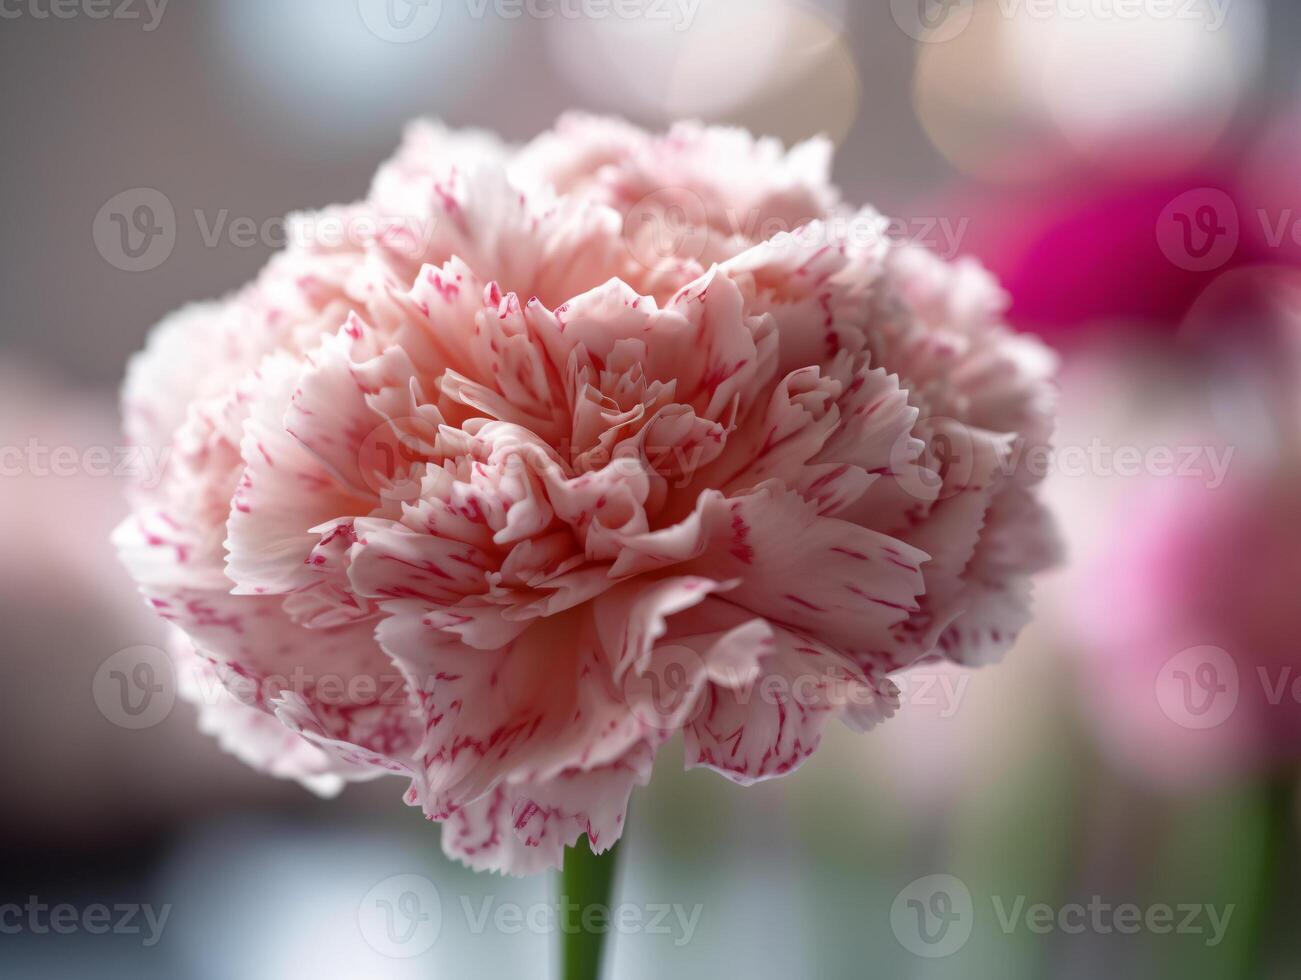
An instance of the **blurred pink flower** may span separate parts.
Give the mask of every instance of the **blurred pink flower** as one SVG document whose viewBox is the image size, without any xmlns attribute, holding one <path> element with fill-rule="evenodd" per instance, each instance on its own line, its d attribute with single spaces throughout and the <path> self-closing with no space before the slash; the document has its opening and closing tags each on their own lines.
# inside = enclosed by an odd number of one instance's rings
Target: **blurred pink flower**
<svg viewBox="0 0 1301 980">
<path fill-rule="evenodd" d="M 1120 489 L 1107 489 L 1097 476 L 1079 481 L 1072 498 L 1102 518 L 1074 533 L 1086 554 L 1064 589 L 1082 647 L 1092 726 L 1113 756 L 1145 777 L 1179 789 L 1262 771 L 1301 756 L 1301 614 L 1293 596 L 1301 564 L 1301 518 L 1296 391 L 1301 315 L 1293 277 L 1275 270 L 1240 270 L 1224 275 L 1200 298 L 1177 343 L 1155 348 L 1167 362 L 1162 369 L 1135 346 L 1120 347 L 1095 360 L 1109 365 L 1112 385 L 1078 384 L 1077 371 L 1066 372 L 1067 399 L 1093 402 L 1096 425 L 1113 429 L 1103 441 L 1162 448 L 1179 466 L 1146 471 Z M 1144 394 L 1110 423 L 1100 420 L 1126 397 L 1113 384 L 1119 377 Z"/>
<path fill-rule="evenodd" d="M 1239 164 L 1230 162 L 1164 179 L 1088 181 L 1075 177 L 1040 186 L 995 189 L 963 184 L 915 209 L 942 216 L 967 252 L 980 257 L 1012 296 L 1008 317 L 1020 327 L 1040 333 L 1056 345 L 1070 348 L 1095 337 L 1101 326 L 1170 334 L 1178 329 L 1200 295 L 1223 273 L 1262 264 L 1297 263 L 1301 253 L 1279 178 L 1272 187 L 1248 178 Z M 1296 166 L 1279 166 L 1279 160 L 1295 159 L 1280 153 L 1268 158 L 1274 175 L 1295 173 Z"/>
<path fill-rule="evenodd" d="M 1301 753 L 1301 715 L 1296 694 L 1301 677 L 1301 610 L 1295 600 L 1295 584 L 1301 574 L 1301 500 L 1295 492 L 1297 475 L 1278 471 L 1239 474 L 1214 490 L 1192 480 L 1153 480 L 1146 494 L 1133 498 L 1115 535 L 1124 542 L 1125 558 L 1097 577 L 1098 593 L 1087 611 L 1095 620 L 1092 678 L 1096 703 L 1102 707 L 1100 734 L 1123 761 L 1171 786 L 1194 786 L 1292 761 Z"/>
<path fill-rule="evenodd" d="M 134 461 L 127 459 L 113 420 L 111 391 L 94 392 L 52 376 L 34 364 L 6 356 L 0 359 L 0 502 L 9 514 L 78 513 L 82 518 L 75 522 L 48 520 L 15 521 L 6 534 L 6 560 L 25 573 L 7 578 L 5 594 L 24 604 L 49 602 L 69 587 L 88 600 L 118 608 L 129 593 L 129 583 L 96 573 L 101 561 L 113 554 L 102 538 L 126 513 L 117 484 L 125 478 L 114 475 Z M 121 612 L 140 629 L 142 620 L 134 607 Z M 89 454 L 98 464 L 98 472 L 89 472 L 85 462 Z"/>
<path fill-rule="evenodd" d="M 1054 536 L 1020 452 L 1049 438 L 1051 357 L 1001 325 L 1002 294 L 982 270 L 886 240 L 877 214 L 843 209 L 827 179 L 829 149 L 817 141 L 789 151 L 741 132 L 684 125 L 658 137 L 609 120 L 574 117 L 517 153 L 486 137 L 417 124 L 362 204 L 297 218 L 310 233 L 235 297 L 183 311 L 162 325 L 131 369 L 123 400 L 132 439 L 175 449 L 162 485 L 136 490 L 134 515 L 116 536 L 124 560 L 158 612 L 181 630 L 232 699 L 205 710 L 205 721 L 242 759 L 326 791 L 347 780 L 394 772 L 411 781 L 406 799 L 446 826 L 444 849 L 475 867 L 524 873 L 555 865 L 582 833 L 600 851 L 619 838 L 631 787 L 646 782 L 658 746 L 681 730 L 689 759 L 745 784 L 792 771 L 813 752 L 831 716 L 864 729 L 892 712 L 897 694 L 888 676 L 933 653 L 974 664 L 999 657 L 1028 619 L 1029 577 L 1053 560 Z"/>
</svg>

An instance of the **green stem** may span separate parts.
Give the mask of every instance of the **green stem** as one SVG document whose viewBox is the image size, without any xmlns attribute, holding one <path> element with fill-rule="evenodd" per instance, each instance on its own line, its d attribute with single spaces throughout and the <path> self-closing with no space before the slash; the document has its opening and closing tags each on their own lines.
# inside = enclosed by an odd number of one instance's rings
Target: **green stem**
<svg viewBox="0 0 1301 980">
<path fill-rule="evenodd" d="M 1212 947 L 1203 935 L 1172 936 L 1151 946 L 1156 975 L 1193 980 L 1200 978 L 1255 980 L 1265 976 L 1291 921 L 1288 886 L 1296 869 L 1295 778 L 1285 773 L 1255 782 L 1216 790 L 1202 796 L 1186 798 L 1170 812 L 1163 836 L 1164 851 L 1153 882 L 1154 895 L 1164 900 L 1201 900 L 1218 906 L 1226 924 L 1221 941 Z"/>
<path fill-rule="evenodd" d="M 599 980 L 605 940 L 611 927 L 611 899 L 617 864 L 618 844 L 599 856 L 593 853 L 583 837 L 575 847 L 568 849 L 560 879 L 561 935 L 561 980 Z"/>
<path fill-rule="evenodd" d="M 1297 786 L 1293 772 L 1286 772 L 1275 777 L 1265 785 L 1263 793 L 1259 852 L 1252 883 L 1252 904 L 1247 910 L 1248 943 L 1243 973 L 1244 978 L 1265 976 L 1274 944 L 1271 939 L 1276 930 L 1288 917 L 1278 904 L 1286 898 L 1286 884 L 1294 871 L 1295 845 L 1295 803 Z"/>
</svg>

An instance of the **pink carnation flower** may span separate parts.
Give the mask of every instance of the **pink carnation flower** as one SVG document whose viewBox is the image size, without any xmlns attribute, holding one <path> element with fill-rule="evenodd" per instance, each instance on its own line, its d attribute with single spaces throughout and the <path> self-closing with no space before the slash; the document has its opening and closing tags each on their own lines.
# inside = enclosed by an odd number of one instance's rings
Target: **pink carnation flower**
<svg viewBox="0 0 1301 980">
<path fill-rule="evenodd" d="M 1054 537 L 1020 453 L 1049 437 L 1051 358 L 1001 325 L 1002 293 L 980 269 L 887 241 L 878 215 L 844 209 L 828 180 L 829 146 L 817 141 L 788 151 L 739 131 L 684 125 L 658 136 L 616 122 L 574 116 L 520 151 L 485 136 L 416 123 L 362 204 L 297 219 L 312 234 L 275 259 L 255 283 L 223 301 L 186 309 L 163 324 L 131 368 L 123 401 L 131 438 L 175 449 L 163 484 L 138 493 L 117 545 L 146 595 L 227 691 L 203 722 L 246 760 L 328 791 L 343 781 L 391 772 L 409 781 L 406 800 L 442 823 L 445 850 L 475 867 L 525 874 L 555 865 L 583 833 L 598 851 L 618 839 L 632 786 L 647 782 L 657 748 L 681 731 L 688 759 L 744 784 L 792 771 L 812 753 L 831 717 L 864 729 L 892 713 L 898 696 L 889 675 L 935 653 L 974 664 L 1000 656 L 1028 619 L 1029 577 L 1052 560 Z"/>
</svg>

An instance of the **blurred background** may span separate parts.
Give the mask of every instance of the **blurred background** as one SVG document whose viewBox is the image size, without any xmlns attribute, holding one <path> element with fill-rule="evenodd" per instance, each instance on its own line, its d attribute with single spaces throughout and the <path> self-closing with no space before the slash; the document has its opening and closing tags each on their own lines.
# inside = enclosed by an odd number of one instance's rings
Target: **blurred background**
<svg viewBox="0 0 1301 980">
<path fill-rule="evenodd" d="M 0 644 L 0 975 L 64 977 L 544 977 L 551 967 L 554 930 L 541 912 L 554 882 L 475 876 L 441 858 L 434 828 L 397 801 L 394 784 L 353 786 L 332 804 L 248 770 L 195 729 L 193 708 L 169 695 L 144 717 L 100 710 L 114 654 L 162 640 L 106 542 L 125 509 L 114 389 L 152 324 L 186 301 L 225 293 L 252 277 L 281 242 L 283 213 L 359 198 L 409 118 L 425 114 L 527 140 L 570 107 L 620 114 L 652 128 L 686 116 L 738 124 L 791 141 L 826 132 L 838 146 L 835 175 L 847 198 L 893 216 L 896 232 L 948 256 L 976 255 L 1007 284 L 1015 326 L 1041 334 L 1063 358 L 1058 452 L 1042 462 L 1071 556 L 1038 590 L 1039 617 L 1004 664 L 978 672 L 928 669 L 905 681 L 902 715 L 865 738 L 841 731 L 795 776 L 745 791 L 705 772 L 682 773 L 680 747 L 665 752 L 651 790 L 635 793 L 619 897 L 667 916 L 615 938 L 613 977 L 1276 978 L 1300 976 L 1297 797 L 1301 784 L 1301 386 L 1301 7 L 1287 0 L 456 0 L 409 5 L 408 0 L 0 0 L 0 255 L 0 512 L 5 515 Z M 399 874 L 436 882 L 440 913 L 414 946 L 377 943 L 358 911 Z M 138 255 L 111 248 L 109 218 L 143 189 L 158 196 L 161 233 Z"/>
</svg>

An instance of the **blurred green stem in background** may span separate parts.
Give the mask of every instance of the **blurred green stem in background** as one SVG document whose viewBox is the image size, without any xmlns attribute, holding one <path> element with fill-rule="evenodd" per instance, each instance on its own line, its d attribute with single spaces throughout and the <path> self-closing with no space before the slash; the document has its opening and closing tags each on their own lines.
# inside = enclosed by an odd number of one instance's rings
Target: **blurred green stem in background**
<svg viewBox="0 0 1301 980">
<path fill-rule="evenodd" d="M 1279 954 L 1287 952 L 1280 940 L 1289 939 L 1289 884 L 1296 872 L 1296 776 L 1289 772 L 1259 783 L 1225 789 L 1181 801 L 1172 812 L 1155 886 L 1156 898 L 1169 902 L 1213 902 L 1231 916 L 1221 944 L 1209 947 L 1203 936 L 1170 936 L 1160 946 L 1156 976 L 1186 980 L 1238 978 L 1256 980 L 1266 977 Z"/>
<path fill-rule="evenodd" d="M 560 980 L 599 980 L 605 940 L 611 929 L 611 899 L 617 866 L 619 843 L 600 855 L 593 853 L 586 839 L 582 837 L 576 846 L 567 850 L 559 883 L 561 962 Z"/>
<path fill-rule="evenodd" d="M 1252 891 L 1253 906 L 1245 910 L 1243 928 L 1248 940 L 1241 977 L 1252 979 L 1266 976 L 1275 932 L 1286 921 L 1279 904 L 1286 901 L 1290 881 L 1294 873 L 1297 783 L 1294 772 L 1286 772 L 1266 783 L 1261 792 L 1260 810 L 1261 842 L 1256 854 L 1257 860 Z"/>
</svg>

